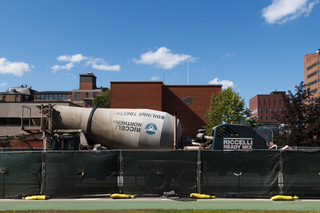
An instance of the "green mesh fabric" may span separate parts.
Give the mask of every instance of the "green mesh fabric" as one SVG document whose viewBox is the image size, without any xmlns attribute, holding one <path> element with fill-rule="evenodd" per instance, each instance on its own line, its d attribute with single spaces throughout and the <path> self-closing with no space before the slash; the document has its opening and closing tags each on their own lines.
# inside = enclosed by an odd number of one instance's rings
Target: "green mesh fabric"
<svg viewBox="0 0 320 213">
<path fill-rule="evenodd" d="M 299 197 L 320 197 L 320 151 L 286 151 L 282 153 L 283 161 L 283 182 L 284 180 L 283 190 L 284 194 L 292 195 L 296 195 Z"/>
<path fill-rule="evenodd" d="M 0 153 L 0 197 L 17 197 L 21 196 L 39 194 L 40 190 L 41 178 L 41 172 L 42 152 L 33 152 L 13 153 L 7 152 L 9 153 Z"/>
<path fill-rule="evenodd" d="M 64 152 L 60 153 L 54 152 L 47 152 L 45 155 L 45 187 L 44 194 L 49 195 L 75 195 L 98 194 L 105 194 L 118 192 L 117 180 L 118 172 L 118 165 L 117 161 L 119 152 L 115 151 L 110 152 L 106 151 L 100 152 Z"/>
<path fill-rule="evenodd" d="M 184 151 L 180 150 L 164 151 L 158 151 L 153 150 L 149 151 L 122 151 L 123 161 L 123 193 L 139 194 L 141 195 L 154 194 L 161 195 L 165 192 L 168 192 L 174 190 L 175 193 L 182 194 L 188 194 L 192 192 L 197 192 L 197 181 L 196 177 L 197 161 L 197 151 Z"/>
<path fill-rule="evenodd" d="M 241 151 L 218 151 L 204 150 L 196 151 L 174 150 L 108 150 L 106 151 L 67 151 L 59 152 L 53 151 L 41 152 L 37 151 L 31 152 L 0 152 L 0 197 L 19 197 L 28 195 L 43 194 L 51 196 L 69 196 L 103 194 L 109 194 L 118 192 L 131 194 L 148 195 L 164 195 L 170 192 L 181 195 L 185 195 L 196 192 L 224 197 L 269 197 L 281 193 L 288 195 L 296 195 L 300 197 L 320 197 L 320 150 L 281 151 L 263 150 Z"/>
<path fill-rule="evenodd" d="M 267 151 L 203 151 L 201 154 L 202 169 L 201 190 L 202 193 L 222 196 L 232 197 L 236 196 L 259 197 L 269 196 L 278 193 L 278 166 L 279 152 Z"/>
</svg>

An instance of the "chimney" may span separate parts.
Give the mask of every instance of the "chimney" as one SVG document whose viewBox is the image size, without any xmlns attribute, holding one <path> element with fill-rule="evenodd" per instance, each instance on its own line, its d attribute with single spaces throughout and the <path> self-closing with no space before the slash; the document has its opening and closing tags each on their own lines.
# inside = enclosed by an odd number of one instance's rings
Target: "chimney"
<svg viewBox="0 0 320 213">
<path fill-rule="evenodd" d="M 91 90 L 96 89 L 96 76 L 91 72 L 86 73 L 88 74 L 80 74 L 80 82 L 79 89 L 82 90 L 80 89 Z"/>
</svg>

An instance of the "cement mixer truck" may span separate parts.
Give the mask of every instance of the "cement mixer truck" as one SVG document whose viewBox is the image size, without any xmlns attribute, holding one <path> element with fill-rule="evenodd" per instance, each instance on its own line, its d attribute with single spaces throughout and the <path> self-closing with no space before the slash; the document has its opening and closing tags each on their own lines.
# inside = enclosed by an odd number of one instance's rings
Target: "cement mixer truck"
<svg viewBox="0 0 320 213">
<path fill-rule="evenodd" d="M 87 108 L 63 106 L 53 106 L 49 104 L 36 105 L 40 113 L 40 117 L 36 118 L 31 118 L 22 114 L 22 119 L 31 120 L 29 125 L 21 126 L 21 129 L 28 133 L 15 135 L 11 140 L 18 139 L 22 141 L 27 141 L 34 138 L 43 138 L 45 148 L 55 150 L 67 150 L 90 149 L 102 147 L 104 148 L 123 149 L 173 149 L 175 145 L 175 141 L 181 141 L 181 125 L 178 119 L 174 119 L 174 117 L 168 113 L 154 110 L 142 109 L 116 109 L 94 108 Z M 10 140 L 10 137 L 3 138 L 1 140 Z M 31 108 L 26 105 L 22 107 Z"/>
<path fill-rule="evenodd" d="M 29 119 L 29 126 L 21 125 L 21 129 L 28 133 L 11 136 L 0 136 L 0 141 L 11 141 L 18 140 L 27 142 L 29 140 L 37 138 L 43 140 L 43 145 L 44 149 L 59 150 L 76 150 L 109 148 L 116 149 L 174 149 L 178 148 L 191 149 L 215 149 L 219 150 L 242 149 L 267 149 L 268 147 L 264 139 L 251 128 L 243 125 L 228 124 L 224 124 L 214 127 L 211 135 L 206 135 L 204 130 L 200 130 L 195 139 L 186 139 L 182 140 L 182 130 L 180 121 L 175 117 L 165 112 L 146 109 L 117 109 L 95 108 L 87 108 L 63 106 L 53 106 L 50 104 L 41 104 L 36 106 L 39 110 L 41 116 L 37 118 L 25 117 L 23 108 L 31 109 L 26 105 L 22 105 L 22 125 L 24 119 Z"/>
</svg>

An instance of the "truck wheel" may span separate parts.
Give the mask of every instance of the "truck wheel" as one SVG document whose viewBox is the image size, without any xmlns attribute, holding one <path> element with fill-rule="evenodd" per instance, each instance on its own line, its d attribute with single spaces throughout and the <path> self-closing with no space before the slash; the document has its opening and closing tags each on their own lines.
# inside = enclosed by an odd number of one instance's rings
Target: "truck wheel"
<svg viewBox="0 0 320 213">
<path fill-rule="evenodd" d="M 179 187 L 182 192 L 194 192 L 197 186 L 196 174 L 196 170 L 194 169 L 188 168 L 184 168 L 186 169 L 181 170 L 177 178 L 177 180 Z"/>
<path fill-rule="evenodd" d="M 172 174 L 162 168 L 154 168 L 147 172 L 147 173 L 145 177 L 145 184 L 150 191 L 153 192 L 157 192 L 165 190 L 168 186 L 170 186 L 172 179 Z"/>
</svg>

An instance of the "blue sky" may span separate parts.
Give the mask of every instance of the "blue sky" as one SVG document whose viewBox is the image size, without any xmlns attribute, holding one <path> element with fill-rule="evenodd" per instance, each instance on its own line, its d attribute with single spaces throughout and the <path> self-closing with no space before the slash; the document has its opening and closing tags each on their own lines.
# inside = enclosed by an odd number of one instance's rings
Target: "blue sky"
<svg viewBox="0 0 320 213">
<path fill-rule="evenodd" d="M 25 84 L 38 91 L 59 90 L 70 90 L 79 88 L 79 75 L 92 71 L 97 78 L 97 86 L 110 87 L 110 81 L 164 81 L 165 85 L 188 84 L 222 84 L 226 87 L 231 86 L 244 98 L 248 107 L 250 98 L 258 94 L 268 94 L 276 89 L 280 91 L 294 90 L 294 86 L 303 81 L 303 55 L 318 51 L 319 43 L 320 0 L 192 0 L 45 0 L 34 0 L 30 1 L 18 0 L 0 0 L 0 91 L 3 92 L 9 88 Z"/>
</svg>

